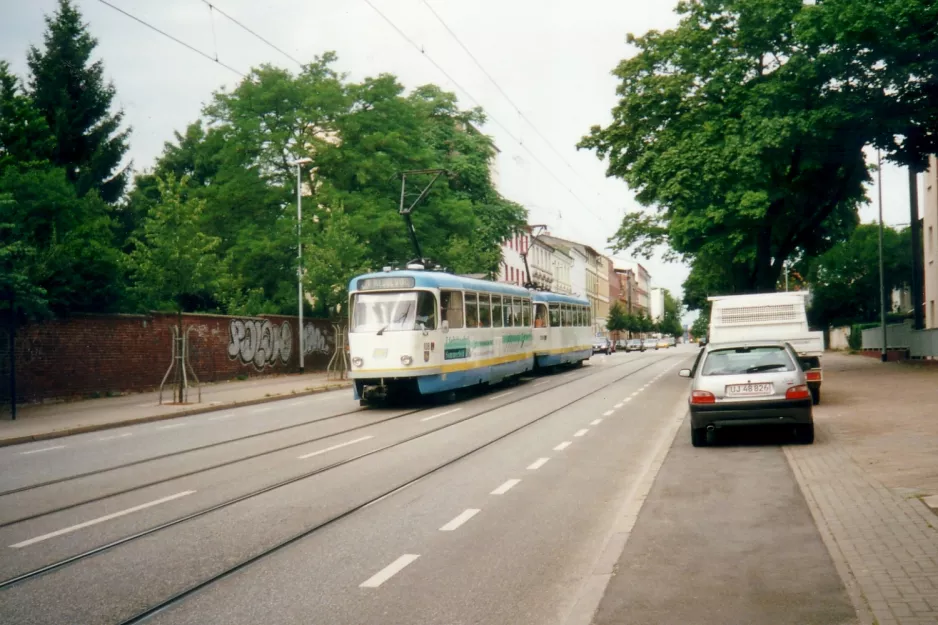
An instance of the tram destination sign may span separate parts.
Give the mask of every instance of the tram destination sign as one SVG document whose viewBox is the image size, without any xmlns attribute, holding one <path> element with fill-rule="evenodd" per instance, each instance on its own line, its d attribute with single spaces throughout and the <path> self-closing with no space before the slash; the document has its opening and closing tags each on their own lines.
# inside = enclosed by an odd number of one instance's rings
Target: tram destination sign
<svg viewBox="0 0 938 625">
<path fill-rule="evenodd" d="M 397 276 L 395 277 L 387 277 L 363 278 L 358 280 L 358 290 L 362 291 L 392 289 L 405 289 L 414 288 L 416 280 L 412 277 L 405 277 Z"/>
</svg>

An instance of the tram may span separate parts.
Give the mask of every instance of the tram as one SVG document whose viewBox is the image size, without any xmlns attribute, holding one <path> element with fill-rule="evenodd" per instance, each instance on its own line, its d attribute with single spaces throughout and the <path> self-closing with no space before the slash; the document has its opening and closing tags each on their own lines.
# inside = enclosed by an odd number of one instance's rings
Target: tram
<svg viewBox="0 0 938 625">
<path fill-rule="evenodd" d="M 517 286 L 463 277 L 440 271 L 425 271 L 418 265 L 404 270 L 390 270 L 358 276 L 350 282 L 349 354 L 355 398 L 367 403 L 370 399 L 438 394 L 481 384 L 493 384 L 541 368 L 581 362 L 590 357 L 590 314 L 587 300 L 525 289 Z"/>
</svg>

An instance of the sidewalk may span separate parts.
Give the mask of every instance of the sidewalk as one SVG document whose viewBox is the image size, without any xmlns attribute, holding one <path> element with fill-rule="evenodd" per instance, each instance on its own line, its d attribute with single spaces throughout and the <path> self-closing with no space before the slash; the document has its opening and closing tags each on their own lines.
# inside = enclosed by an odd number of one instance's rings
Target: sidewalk
<svg viewBox="0 0 938 625">
<path fill-rule="evenodd" d="M 788 446 L 784 449 L 824 540 L 845 582 L 867 625 L 938 625 L 938 516 L 921 501 L 924 496 L 938 495 L 938 369 L 880 362 L 860 356 L 833 354 L 824 357 L 825 382 L 822 404 L 815 409 L 817 440 L 812 446 Z"/>
<path fill-rule="evenodd" d="M 157 392 L 135 394 L 117 397 L 48 404 L 18 405 L 16 421 L 11 421 L 9 407 L 5 406 L 0 419 L 0 446 L 51 438 L 145 422 L 153 421 L 278 400 L 286 396 L 297 396 L 349 387 L 350 381 L 329 379 L 326 373 L 319 372 L 301 375 L 288 375 L 202 385 L 201 402 L 197 403 L 199 390 L 191 388 L 187 405 L 167 405 L 173 400 L 172 392 L 164 390 L 162 405 L 158 403 L 159 396 Z"/>
</svg>

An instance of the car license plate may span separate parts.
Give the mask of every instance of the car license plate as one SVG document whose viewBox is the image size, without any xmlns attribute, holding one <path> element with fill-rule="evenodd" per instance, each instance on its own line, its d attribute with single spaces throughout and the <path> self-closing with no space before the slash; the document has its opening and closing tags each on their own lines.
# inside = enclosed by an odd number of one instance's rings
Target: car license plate
<svg viewBox="0 0 938 625">
<path fill-rule="evenodd" d="M 772 383 L 757 383 L 753 384 L 744 384 L 730 385 L 726 386 L 726 397 L 746 397 L 771 395 L 774 390 Z"/>
</svg>

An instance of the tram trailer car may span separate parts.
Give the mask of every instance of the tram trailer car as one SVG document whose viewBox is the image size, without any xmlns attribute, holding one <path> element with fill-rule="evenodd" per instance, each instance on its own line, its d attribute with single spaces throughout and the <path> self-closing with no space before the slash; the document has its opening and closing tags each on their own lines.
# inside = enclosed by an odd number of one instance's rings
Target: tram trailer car
<svg viewBox="0 0 938 625">
<path fill-rule="evenodd" d="M 350 301 L 349 351 L 355 398 L 364 401 L 383 396 L 433 395 L 480 384 L 493 384 L 534 370 L 536 352 L 544 358 L 544 365 L 572 362 L 575 357 L 590 354 L 577 348 L 589 341 L 579 338 L 578 334 L 589 335 L 589 328 L 549 328 L 552 303 L 561 305 L 555 308 L 558 323 L 562 324 L 566 302 L 571 325 L 575 318 L 588 321 L 589 314 L 573 316 L 573 299 L 578 307 L 587 306 L 585 300 L 532 292 L 516 286 L 456 276 L 448 273 L 407 270 L 366 274 L 353 279 L 349 285 Z M 535 301 L 542 305 L 540 327 L 535 329 Z M 544 344 L 536 347 L 535 338 Z M 552 301 L 551 296 L 565 299 Z"/>
<path fill-rule="evenodd" d="M 535 347 L 535 368 L 540 369 L 547 369 L 561 365 L 578 365 L 591 357 L 592 351 L 591 311 L 587 300 L 570 296 L 548 292 L 532 292 L 535 309 L 535 320 L 533 332 Z"/>
</svg>

